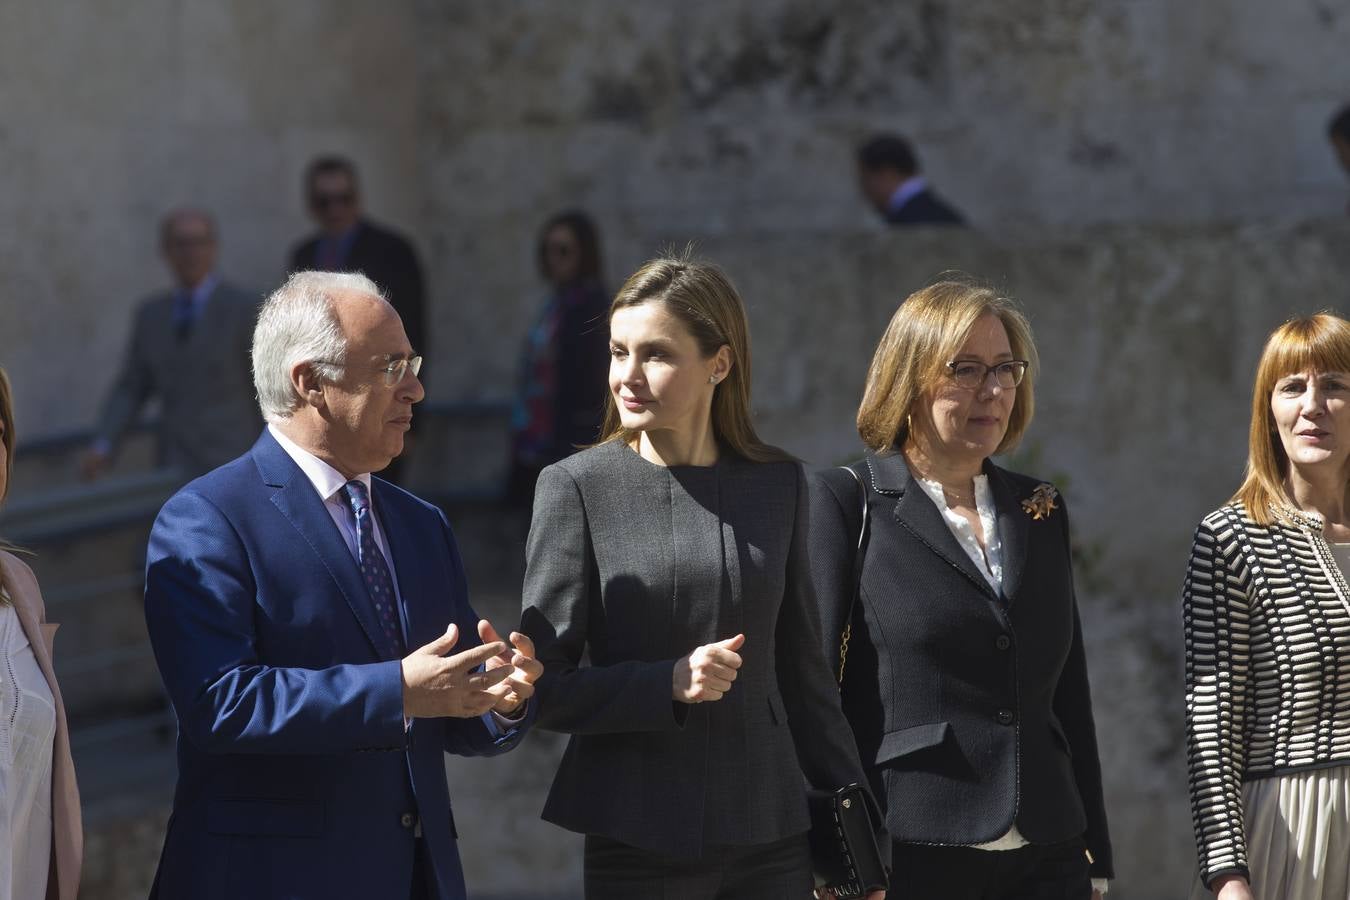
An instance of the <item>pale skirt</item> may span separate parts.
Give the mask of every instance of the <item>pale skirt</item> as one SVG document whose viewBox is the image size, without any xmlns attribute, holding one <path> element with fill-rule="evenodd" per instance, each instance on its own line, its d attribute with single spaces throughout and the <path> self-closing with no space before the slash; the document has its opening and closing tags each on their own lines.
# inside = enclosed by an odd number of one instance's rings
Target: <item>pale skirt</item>
<svg viewBox="0 0 1350 900">
<path fill-rule="evenodd" d="M 1253 895 L 1261 900 L 1347 900 L 1350 896 L 1350 766 L 1339 766 L 1268 777 L 1247 782 L 1242 786 L 1246 843 Z M 1193 900 L 1214 897 L 1197 879 L 1192 895 Z"/>
</svg>

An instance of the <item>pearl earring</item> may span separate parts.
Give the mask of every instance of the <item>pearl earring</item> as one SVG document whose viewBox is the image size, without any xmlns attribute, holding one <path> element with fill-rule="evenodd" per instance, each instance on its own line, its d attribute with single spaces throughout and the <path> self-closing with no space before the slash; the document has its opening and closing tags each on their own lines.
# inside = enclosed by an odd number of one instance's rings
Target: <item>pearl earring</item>
<svg viewBox="0 0 1350 900">
<path fill-rule="evenodd" d="M 716 385 L 717 383 L 717 376 L 709 376 L 709 384 Z"/>
</svg>

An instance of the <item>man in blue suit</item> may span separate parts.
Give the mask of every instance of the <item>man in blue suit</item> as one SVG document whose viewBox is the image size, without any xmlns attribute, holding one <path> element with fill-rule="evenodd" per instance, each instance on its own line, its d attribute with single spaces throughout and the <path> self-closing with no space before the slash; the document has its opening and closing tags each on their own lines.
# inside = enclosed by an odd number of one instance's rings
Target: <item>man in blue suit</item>
<svg viewBox="0 0 1350 900">
<path fill-rule="evenodd" d="M 540 669 L 528 638 L 513 632 L 510 647 L 469 605 L 463 568 L 450 527 L 439 510 L 372 474 L 400 453 L 414 403 L 422 400 L 419 367 L 398 315 L 362 275 L 299 272 L 269 298 L 261 310 L 252 348 L 255 386 L 267 427 L 250 452 L 187 485 L 165 504 L 152 529 L 147 560 L 146 617 L 155 656 L 179 722 L 177 789 L 152 897 L 166 898 L 419 898 L 449 900 L 466 896 L 442 754 L 487 755 L 511 750 L 534 717 L 529 698 Z"/>
</svg>

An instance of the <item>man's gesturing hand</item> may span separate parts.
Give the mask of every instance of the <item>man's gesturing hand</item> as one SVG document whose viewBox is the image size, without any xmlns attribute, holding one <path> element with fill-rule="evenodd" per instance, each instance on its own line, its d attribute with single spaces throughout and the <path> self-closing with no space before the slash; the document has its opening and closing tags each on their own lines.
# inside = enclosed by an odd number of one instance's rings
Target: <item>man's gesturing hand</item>
<svg viewBox="0 0 1350 900">
<path fill-rule="evenodd" d="M 737 651 L 744 645 L 745 635 L 739 634 L 732 638 L 698 647 L 690 654 L 675 664 L 673 675 L 673 699 L 686 703 L 694 703 L 720 700 L 731 687 L 743 660 Z"/>
<path fill-rule="evenodd" d="M 498 700 L 491 709 L 502 715 L 511 716 L 517 713 L 521 706 L 534 694 L 534 683 L 543 672 L 543 666 L 535 657 L 535 650 L 532 640 L 521 632 L 511 632 L 509 640 L 514 650 L 508 649 L 487 661 L 486 668 L 490 672 L 506 666 L 513 674 L 489 690 Z M 485 643 L 504 643 L 488 620 L 480 620 L 478 627 L 479 636 Z"/>
<path fill-rule="evenodd" d="M 508 664 L 479 674 L 472 671 L 480 665 L 503 652 L 507 647 L 500 641 L 490 642 L 448 657 L 442 656 L 454 647 L 460 637 L 456 624 L 451 624 L 444 635 L 415 650 L 402 660 L 403 704 L 405 717 L 448 717 L 471 718 L 483 715 L 497 703 L 499 699 L 488 690 L 510 676 L 513 670 Z"/>
</svg>

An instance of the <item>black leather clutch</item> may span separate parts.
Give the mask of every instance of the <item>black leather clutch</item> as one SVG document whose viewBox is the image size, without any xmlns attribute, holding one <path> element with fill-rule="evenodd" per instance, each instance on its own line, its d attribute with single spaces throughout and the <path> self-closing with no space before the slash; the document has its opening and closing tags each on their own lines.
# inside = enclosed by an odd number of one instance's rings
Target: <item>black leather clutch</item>
<svg viewBox="0 0 1350 900">
<path fill-rule="evenodd" d="M 808 789 L 807 795 L 811 824 L 809 836 L 816 887 L 828 887 L 839 898 L 862 898 L 870 891 L 886 889 L 888 881 L 878 850 L 865 793 L 859 785 L 851 784 L 833 791 Z"/>
</svg>

